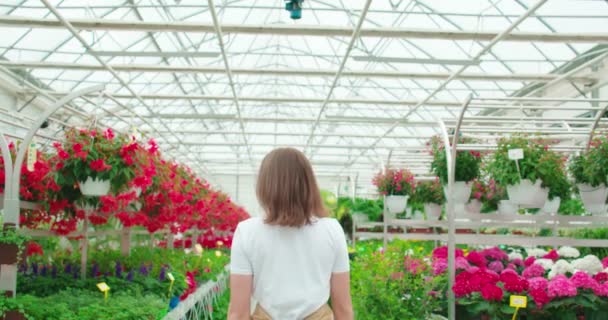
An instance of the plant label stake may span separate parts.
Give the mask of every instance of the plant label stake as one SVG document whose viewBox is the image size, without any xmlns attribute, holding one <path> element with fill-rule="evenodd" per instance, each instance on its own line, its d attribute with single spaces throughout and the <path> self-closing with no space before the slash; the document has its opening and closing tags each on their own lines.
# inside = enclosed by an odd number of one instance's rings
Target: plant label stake
<svg viewBox="0 0 608 320">
<path fill-rule="evenodd" d="M 110 287 L 104 282 L 100 282 L 102 283 L 98 283 L 97 286 L 100 291 L 104 293 L 104 300 L 107 301 L 108 297 L 108 293 L 110 289 Z"/>
<path fill-rule="evenodd" d="M 523 149 L 519 148 L 517 149 L 509 149 L 508 152 L 508 156 L 510 160 L 514 160 L 516 164 L 517 170 L 520 177 L 521 179 L 521 173 L 519 165 L 518 160 L 525 158 L 524 157 Z"/>
<path fill-rule="evenodd" d="M 526 308 L 527 306 L 527 297 L 525 296 L 521 296 L 514 295 L 510 296 L 510 307 L 516 308 L 512 320 L 515 320 L 517 316 L 518 310 L 521 308 Z"/>
<path fill-rule="evenodd" d="M 175 280 L 174 275 L 173 277 L 172 273 L 167 273 L 167 277 L 170 281 L 169 294 L 170 299 L 171 297 L 172 290 Z"/>
<path fill-rule="evenodd" d="M 29 172 L 33 172 L 35 168 L 35 163 L 37 159 L 37 148 L 36 143 L 32 142 L 29 146 L 28 148 L 27 155 L 27 169 Z"/>
</svg>

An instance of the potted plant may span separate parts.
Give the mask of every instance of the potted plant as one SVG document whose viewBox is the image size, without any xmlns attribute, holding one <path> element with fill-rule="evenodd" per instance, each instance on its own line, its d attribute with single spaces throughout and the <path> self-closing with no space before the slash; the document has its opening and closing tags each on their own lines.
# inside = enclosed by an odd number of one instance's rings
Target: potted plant
<svg viewBox="0 0 608 320">
<path fill-rule="evenodd" d="M 5 228 L 0 232 L 0 265 L 10 265 L 17 264 L 19 261 L 24 260 L 23 257 L 25 253 L 24 250 L 26 243 L 31 240 L 28 236 L 20 235 L 15 228 Z"/>
<path fill-rule="evenodd" d="M 497 148 L 486 167 L 487 173 L 501 186 L 506 187 L 509 200 L 511 204 L 527 208 L 543 208 L 547 199 L 564 198 L 569 197 L 569 190 L 567 178 L 565 171 L 565 158 L 553 151 L 549 150 L 549 143 L 555 143 L 539 139 L 531 139 L 519 135 L 508 138 L 503 138 L 499 140 Z M 521 149 L 523 153 L 523 159 L 517 160 L 512 160 L 509 155 L 509 150 Z"/>
<path fill-rule="evenodd" d="M 455 180 L 453 194 L 453 198 L 456 204 L 460 204 L 464 205 L 469 199 L 471 192 L 471 182 L 479 176 L 481 160 L 481 153 L 477 151 L 457 151 L 455 162 Z M 440 137 L 437 136 L 432 138 L 430 143 L 433 160 L 431 164 L 431 169 L 434 174 L 438 176 L 441 182 L 444 186 L 444 191 L 446 195 L 446 199 L 450 199 L 447 195 L 448 173 L 447 156 L 445 151 L 445 147 Z M 473 140 L 466 138 L 461 138 L 460 143 L 468 143 Z"/>
<path fill-rule="evenodd" d="M 134 178 L 134 172 L 135 162 L 133 156 L 140 145 L 125 135 L 115 135 L 110 128 L 103 132 L 97 129 L 87 130 L 70 129 L 65 133 L 66 139 L 63 144 L 56 143 L 57 156 L 54 158 L 57 171 L 54 179 L 63 191 L 67 188 L 79 187 L 79 193 L 70 192 L 70 198 L 80 198 L 79 195 L 90 196 L 101 196 L 106 195 L 110 192 L 117 193 L 124 190 L 129 182 Z"/>
<path fill-rule="evenodd" d="M 378 173 L 374 178 L 373 182 L 380 194 L 385 196 L 385 205 L 389 213 L 395 214 L 405 211 L 409 197 L 415 191 L 414 176 L 410 171 L 405 169 L 394 169 L 388 168 L 383 172 Z"/>
<path fill-rule="evenodd" d="M 570 169 L 580 195 L 586 210 L 593 214 L 603 214 L 607 211 L 605 202 L 608 197 L 608 163 L 608 137 L 604 136 L 600 136 L 593 139 L 590 143 L 589 150 L 586 152 L 573 158 L 570 165 Z"/>
<path fill-rule="evenodd" d="M 413 201 L 423 204 L 425 213 L 428 220 L 438 220 L 441 216 L 442 210 L 442 206 L 445 201 L 444 193 L 441 184 L 438 178 L 433 181 L 420 181 L 417 183 Z"/>
</svg>

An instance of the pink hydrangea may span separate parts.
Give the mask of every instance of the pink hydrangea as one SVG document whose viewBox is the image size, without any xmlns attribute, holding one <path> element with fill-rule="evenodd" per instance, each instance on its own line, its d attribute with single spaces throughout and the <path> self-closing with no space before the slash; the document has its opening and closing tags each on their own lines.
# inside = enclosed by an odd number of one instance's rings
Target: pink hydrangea
<svg viewBox="0 0 608 320">
<path fill-rule="evenodd" d="M 509 263 L 506 268 L 507 269 L 514 270 L 515 272 L 516 268 L 516 265 L 512 264 L 514 263 Z"/>
<path fill-rule="evenodd" d="M 529 267 L 529 266 L 533 265 L 536 260 L 535 257 L 531 256 L 526 259 L 525 258 L 524 265 L 525 267 Z"/>
<path fill-rule="evenodd" d="M 604 268 L 608 268 L 608 256 L 602 259 L 602 264 Z"/>
<path fill-rule="evenodd" d="M 608 297 L 608 284 L 599 284 L 593 288 L 594 294 L 601 297 Z"/>
<path fill-rule="evenodd" d="M 588 289 L 593 289 L 596 285 L 597 287 L 597 282 L 590 276 L 585 272 L 581 271 L 577 271 L 570 279 L 570 280 L 577 288 Z"/>
<path fill-rule="evenodd" d="M 471 287 L 469 283 L 470 278 L 471 280 L 472 274 L 469 272 L 465 271 L 460 273 L 456 275 L 454 284 L 452 288 L 453 291 L 457 299 L 458 298 L 468 295 L 472 293 Z"/>
<path fill-rule="evenodd" d="M 486 259 L 491 260 L 508 260 L 509 258 L 507 253 L 497 247 L 493 247 L 491 248 L 485 249 L 481 251 L 481 253 Z"/>
<path fill-rule="evenodd" d="M 604 272 L 599 272 L 593 277 L 599 284 L 603 284 L 607 282 L 608 282 L 608 273 Z"/>
<path fill-rule="evenodd" d="M 524 266 L 524 263 L 522 259 L 516 258 L 511 261 L 511 263 L 517 266 L 522 267 Z"/>
<path fill-rule="evenodd" d="M 487 263 L 487 261 L 485 257 L 481 254 L 475 251 L 473 251 L 468 254 L 466 258 L 467 258 L 468 262 L 479 267 L 485 267 Z"/>
<path fill-rule="evenodd" d="M 498 274 L 490 270 L 484 269 L 479 269 L 470 276 L 469 283 L 470 287 L 473 292 L 479 292 L 484 285 L 491 284 L 496 284 L 500 278 Z"/>
<path fill-rule="evenodd" d="M 544 259 L 549 259 L 555 261 L 557 261 L 560 257 L 556 250 L 554 249 L 542 257 Z"/>
<path fill-rule="evenodd" d="M 536 277 L 540 277 L 544 275 L 545 274 L 545 270 L 541 265 L 537 264 L 533 264 L 525 269 L 522 273 L 522 276 L 527 279 Z"/>
<path fill-rule="evenodd" d="M 532 290 L 546 290 L 548 285 L 548 281 L 546 278 L 542 277 L 536 277 L 528 279 L 529 285 L 529 289 Z"/>
<path fill-rule="evenodd" d="M 487 284 L 482 287 L 481 292 L 481 297 L 487 301 L 501 301 L 503 298 L 503 290 L 499 287 L 493 284 Z"/>
<path fill-rule="evenodd" d="M 562 275 L 557 275 L 550 281 L 549 281 L 547 290 L 549 298 L 562 297 L 573 297 L 577 295 L 577 288 L 566 276 Z"/>
<path fill-rule="evenodd" d="M 433 260 L 438 259 L 448 259 L 448 248 L 447 246 L 443 246 L 441 247 L 435 248 L 432 253 L 432 258 Z M 465 255 L 464 254 L 463 250 L 456 248 L 455 251 L 455 257 L 462 257 Z"/>
<path fill-rule="evenodd" d="M 531 290 L 530 289 L 529 294 L 532 298 L 536 304 L 537 308 L 538 309 L 542 309 L 544 305 L 550 302 L 551 301 L 551 297 L 549 296 L 545 290 Z"/>
<path fill-rule="evenodd" d="M 469 270 L 470 266 L 470 265 L 466 259 L 467 258 L 461 257 L 457 257 L 455 261 L 455 266 L 456 270 Z"/>
<path fill-rule="evenodd" d="M 502 262 L 497 260 L 492 262 L 488 265 L 488 269 L 489 269 L 497 273 L 499 273 L 503 271 L 504 270 L 504 266 Z"/>
<path fill-rule="evenodd" d="M 432 266 L 431 266 L 433 271 L 433 275 L 436 275 L 435 276 L 443 273 L 447 270 L 448 266 L 448 264 L 447 259 L 437 259 L 432 262 Z"/>
</svg>

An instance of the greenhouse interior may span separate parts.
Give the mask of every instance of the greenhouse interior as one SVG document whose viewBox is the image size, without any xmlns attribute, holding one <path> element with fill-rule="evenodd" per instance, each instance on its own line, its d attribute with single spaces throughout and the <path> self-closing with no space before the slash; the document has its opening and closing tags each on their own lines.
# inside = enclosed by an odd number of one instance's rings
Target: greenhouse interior
<svg viewBox="0 0 608 320">
<path fill-rule="evenodd" d="M 2 0 L 0 10 L 0 319 L 251 319 L 231 316 L 231 249 L 238 223 L 267 216 L 255 193 L 260 167 L 267 154 L 278 148 L 297 149 L 310 161 L 327 215 L 341 226 L 348 258 L 352 315 L 335 314 L 335 320 L 453 319 L 608 319 L 608 0 L 472 0 L 468 1 L 380 0 L 254 0 Z M 336 309 L 333 287 L 330 304 Z"/>
</svg>

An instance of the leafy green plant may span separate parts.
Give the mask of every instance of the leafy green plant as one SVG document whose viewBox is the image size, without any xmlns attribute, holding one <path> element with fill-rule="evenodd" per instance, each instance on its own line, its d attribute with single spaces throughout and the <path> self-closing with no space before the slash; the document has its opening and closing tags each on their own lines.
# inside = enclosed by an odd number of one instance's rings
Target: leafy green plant
<svg viewBox="0 0 608 320">
<path fill-rule="evenodd" d="M 441 205 L 445 202 L 445 198 L 443 188 L 441 184 L 437 178 L 436 180 L 432 181 L 420 181 L 417 183 L 415 192 L 412 201 L 418 203 L 422 204 L 427 203 L 433 203 Z"/>
<path fill-rule="evenodd" d="M 480 173 L 481 153 L 474 151 L 457 151 L 456 158 L 455 181 L 461 181 L 468 182 L 473 180 L 478 177 Z M 446 184 L 448 183 L 448 174 L 447 155 L 445 151 L 445 147 L 440 137 L 438 136 L 432 138 L 430 143 L 433 160 L 431 164 L 431 171 L 440 178 L 441 183 Z M 471 139 L 462 138 L 461 143 L 471 142 Z"/>
<path fill-rule="evenodd" d="M 589 151 L 573 158 L 570 164 L 570 171 L 576 183 L 589 184 L 595 188 L 601 184 L 608 185 L 608 136 L 600 136 L 595 138 L 591 141 Z"/>
<path fill-rule="evenodd" d="M 539 179 L 543 182 L 542 186 L 549 189 L 549 198 L 559 197 L 567 200 L 570 196 L 570 187 L 565 170 L 565 158 L 553 151 L 549 150 L 549 142 L 541 139 L 531 139 L 526 136 L 519 135 L 508 138 L 503 138 L 499 140 L 496 152 L 494 152 L 485 168 L 488 175 L 503 187 L 519 183 L 523 179 L 528 179 L 533 182 Z M 523 149 L 524 158 L 517 162 L 510 159 L 508 154 L 511 149 Z"/>
<path fill-rule="evenodd" d="M 352 295 L 356 319 L 368 320 L 385 319 L 389 320 L 396 319 L 428 319 L 432 313 L 440 312 L 445 304 L 445 297 L 438 292 L 444 292 L 446 285 L 446 277 L 429 277 L 430 268 L 422 261 L 422 253 L 416 249 L 412 250 L 412 255 L 404 258 L 404 252 L 410 250 L 413 246 L 401 245 L 405 242 L 392 242 L 384 253 L 370 252 L 366 254 L 361 254 L 356 258 L 351 271 Z"/>
</svg>

